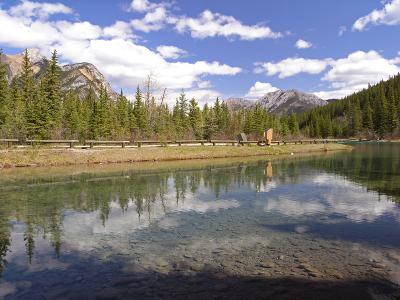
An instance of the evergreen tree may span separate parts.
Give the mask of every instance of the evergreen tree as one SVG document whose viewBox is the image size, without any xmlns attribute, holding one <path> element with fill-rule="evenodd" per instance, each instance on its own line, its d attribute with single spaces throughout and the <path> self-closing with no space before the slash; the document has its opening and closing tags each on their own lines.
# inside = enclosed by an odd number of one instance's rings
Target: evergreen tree
<svg viewBox="0 0 400 300">
<path fill-rule="evenodd" d="M 130 119 L 129 102 L 125 96 L 123 94 L 122 89 L 121 92 L 118 97 L 116 103 L 116 114 L 115 114 L 117 117 L 116 121 L 117 121 L 116 127 L 118 136 L 127 138 L 125 137 L 129 136 L 130 128 Z"/>
<path fill-rule="evenodd" d="M 64 136 L 67 138 L 78 138 L 80 133 L 82 132 L 81 128 L 79 104 L 80 100 L 74 92 L 68 92 L 64 99 L 64 110 L 63 120 Z"/>
<path fill-rule="evenodd" d="M 373 116 L 373 111 L 371 107 L 369 99 L 367 99 L 365 105 L 363 112 L 363 127 L 368 131 L 372 130 L 373 128 L 373 119 L 372 114 Z"/>
<path fill-rule="evenodd" d="M 61 95 L 60 68 L 58 64 L 57 53 L 56 49 L 52 53 L 51 59 L 48 63 L 44 80 L 44 86 L 46 101 L 46 106 L 47 112 L 42 114 L 47 116 L 47 120 L 46 120 L 44 125 L 47 131 L 47 136 L 57 136 L 60 129 L 62 112 L 61 111 L 62 104 Z"/>
<path fill-rule="evenodd" d="M 290 115 L 289 122 L 289 128 L 292 135 L 297 136 L 299 133 L 299 124 L 297 120 L 297 117 L 295 113 L 293 113 Z"/>
<path fill-rule="evenodd" d="M 6 66 L 3 62 L 2 60 L 3 56 L 2 50 L 0 48 L 0 129 L 5 125 L 7 114 L 7 104 L 9 101 L 10 94 L 9 89 Z"/>
<path fill-rule="evenodd" d="M 351 106 L 351 135 L 355 136 L 359 134 L 361 134 L 360 133 L 362 129 L 362 116 L 360 107 L 360 103 L 358 99 L 356 99 L 350 104 Z"/>
<path fill-rule="evenodd" d="M 4 128 L 6 135 L 12 138 L 17 138 L 23 141 L 26 137 L 26 114 L 25 112 L 26 106 L 21 96 L 21 92 L 17 83 L 16 80 L 13 80 L 10 87 L 10 96 L 8 97 L 8 101 L 6 105 L 6 114 Z"/>
<path fill-rule="evenodd" d="M 136 122 L 136 124 L 138 128 L 142 134 L 147 134 L 148 124 L 147 112 L 144 103 L 142 99 L 142 95 L 140 90 L 138 86 L 136 92 L 134 106 L 133 111 Z"/>
<path fill-rule="evenodd" d="M 201 139 L 203 135 L 202 114 L 197 102 L 194 98 L 190 100 L 189 105 L 189 114 L 188 114 L 190 126 L 196 138 Z"/>
</svg>

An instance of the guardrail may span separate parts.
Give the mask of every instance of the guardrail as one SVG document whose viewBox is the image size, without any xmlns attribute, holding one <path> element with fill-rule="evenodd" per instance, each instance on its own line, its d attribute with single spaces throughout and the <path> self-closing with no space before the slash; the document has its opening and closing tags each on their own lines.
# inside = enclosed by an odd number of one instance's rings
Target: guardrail
<svg viewBox="0 0 400 300">
<path fill-rule="evenodd" d="M 43 140 L 33 139 L 29 139 L 25 141 L 26 143 L 31 145 L 44 144 L 68 144 L 70 148 L 73 148 L 75 143 L 76 144 L 79 143 L 79 140 Z"/>
<path fill-rule="evenodd" d="M 141 148 L 144 145 L 164 146 L 171 145 L 175 145 L 179 146 L 192 144 L 199 144 L 203 146 L 206 144 L 212 144 L 213 146 L 220 145 L 242 145 L 240 146 L 255 144 L 261 146 L 266 145 L 266 142 L 262 140 L 251 140 L 247 141 L 227 140 L 220 139 L 210 140 L 202 139 L 204 140 L 164 140 L 166 141 L 158 140 L 138 140 L 134 141 L 122 140 L 113 141 L 107 140 L 85 140 L 80 147 L 85 148 L 93 148 L 96 146 L 115 145 L 119 145 L 123 148 L 128 146 Z M 68 144 L 70 148 L 78 145 L 80 140 L 49 140 L 29 139 L 24 141 L 16 139 L 0 139 L 0 144 L 7 144 L 7 147 L 11 147 L 15 144 L 28 145 L 32 146 L 42 144 Z M 317 144 L 321 143 L 325 144 L 330 143 L 340 143 L 352 141 L 359 141 L 355 139 L 320 139 L 300 139 L 296 140 L 275 140 L 271 142 L 271 145 L 304 144 Z"/>
<path fill-rule="evenodd" d="M 129 141 L 110 141 L 92 140 L 86 140 L 84 144 L 86 145 L 89 144 L 89 147 L 92 148 L 95 146 L 93 145 L 116 145 L 121 144 L 122 148 L 123 148 L 131 142 Z"/>
<path fill-rule="evenodd" d="M 7 144 L 8 149 L 9 148 L 15 143 L 19 143 L 19 140 L 17 139 L 0 139 L 0 143 L 4 143 Z"/>
</svg>

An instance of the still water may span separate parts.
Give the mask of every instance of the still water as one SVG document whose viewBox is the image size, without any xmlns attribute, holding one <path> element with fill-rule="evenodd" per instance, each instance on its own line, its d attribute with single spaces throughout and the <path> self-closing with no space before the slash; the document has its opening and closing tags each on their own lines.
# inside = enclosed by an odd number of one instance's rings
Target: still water
<svg viewBox="0 0 400 300">
<path fill-rule="evenodd" d="M 354 151 L 282 159 L 270 161 L 262 160 L 155 164 L 148 167 L 140 165 L 42 170 L 38 169 L 0 171 L 0 298 L 11 299 L 206 299 L 217 298 L 326 299 L 400 298 L 400 144 L 381 144 L 359 144 Z"/>
</svg>

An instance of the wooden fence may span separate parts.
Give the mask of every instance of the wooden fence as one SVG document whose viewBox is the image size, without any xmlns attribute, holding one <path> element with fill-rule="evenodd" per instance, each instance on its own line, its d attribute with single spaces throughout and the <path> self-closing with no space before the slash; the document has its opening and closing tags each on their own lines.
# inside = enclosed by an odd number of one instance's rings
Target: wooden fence
<svg viewBox="0 0 400 300">
<path fill-rule="evenodd" d="M 70 148 L 78 147 L 81 148 L 109 147 L 116 146 L 124 148 L 127 147 L 136 147 L 140 148 L 144 145 L 153 146 L 164 146 L 173 145 L 177 146 L 188 145 L 210 145 L 214 146 L 221 145 L 240 145 L 242 146 L 255 144 L 253 145 L 265 146 L 265 141 L 259 141 L 255 140 L 249 141 L 225 140 L 164 140 L 166 141 L 158 140 L 116 141 L 102 140 L 87 140 L 80 144 L 80 140 L 41 140 L 31 139 L 23 141 L 16 139 L 0 139 L 0 144 L 4 144 L 9 148 L 15 145 L 25 146 L 46 145 L 54 145 L 56 146 L 65 145 Z M 272 141 L 271 145 L 283 145 L 312 144 L 343 143 L 353 141 L 359 141 L 355 139 L 305 139 L 301 140 L 278 140 Z"/>
</svg>

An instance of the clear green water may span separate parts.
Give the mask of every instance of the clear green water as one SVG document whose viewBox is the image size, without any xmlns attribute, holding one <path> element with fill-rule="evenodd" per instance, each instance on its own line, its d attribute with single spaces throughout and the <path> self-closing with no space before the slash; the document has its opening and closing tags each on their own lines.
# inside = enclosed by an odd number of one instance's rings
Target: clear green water
<svg viewBox="0 0 400 300">
<path fill-rule="evenodd" d="M 279 160 L 271 162 L 261 160 L 237 163 L 198 165 L 182 164 L 177 168 L 170 164 L 160 170 L 142 171 L 124 166 L 85 172 L 68 169 L 64 171 L 0 172 L 0 299 L 135 299 L 150 298 L 192 299 L 219 298 L 336 299 L 340 295 L 345 299 L 365 299 L 380 296 L 391 298 L 400 297 L 400 144 L 359 144 L 354 151 Z"/>
</svg>

